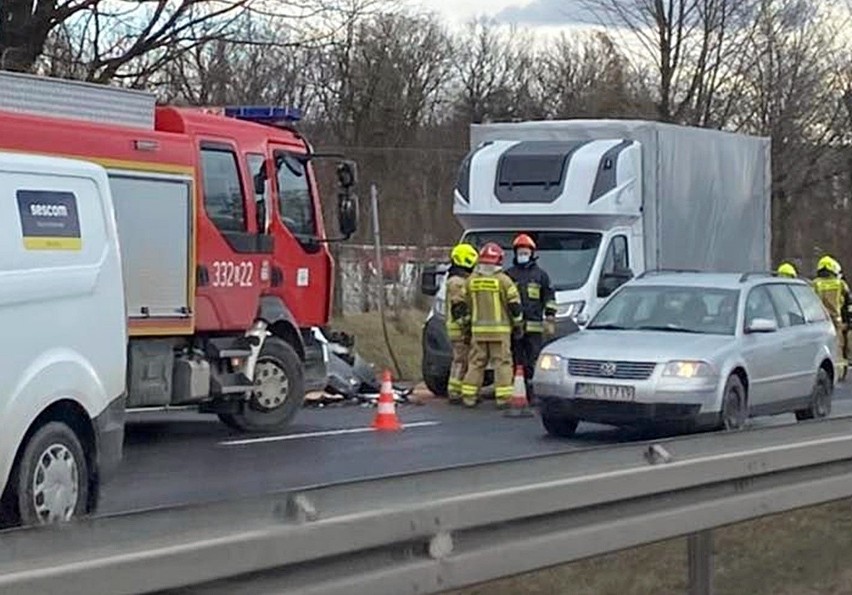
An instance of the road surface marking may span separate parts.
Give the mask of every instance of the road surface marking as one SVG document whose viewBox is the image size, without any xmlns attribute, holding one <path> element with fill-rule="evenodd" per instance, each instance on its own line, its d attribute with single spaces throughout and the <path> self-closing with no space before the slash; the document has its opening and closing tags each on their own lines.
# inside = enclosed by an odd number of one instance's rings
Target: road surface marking
<svg viewBox="0 0 852 595">
<path fill-rule="evenodd" d="M 293 434 L 226 441 L 218 443 L 224 446 L 233 446 L 260 443 L 292 440 L 306 438 L 320 437 L 372 432 L 377 431 L 371 427 L 356 428 L 322 431 Z M 422 421 L 403 424 L 403 428 L 413 428 L 435 426 L 441 423 L 438 421 Z"/>
</svg>

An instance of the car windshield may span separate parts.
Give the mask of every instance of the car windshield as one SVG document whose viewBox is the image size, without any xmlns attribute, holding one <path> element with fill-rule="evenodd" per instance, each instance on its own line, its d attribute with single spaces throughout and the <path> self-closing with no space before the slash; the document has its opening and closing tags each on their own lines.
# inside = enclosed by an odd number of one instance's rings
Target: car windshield
<svg viewBox="0 0 852 595">
<path fill-rule="evenodd" d="M 538 265 L 549 274 L 555 290 L 569 290 L 581 288 L 587 281 L 602 239 L 602 234 L 595 232 L 563 231 L 523 231 L 533 238 L 537 245 Z M 463 240 L 479 248 L 487 242 L 495 242 L 505 250 L 504 267 L 512 266 L 512 242 L 518 231 L 478 231 L 467 233 Z"/>
<path fill-rule="evenodd" d="M 680 332 L 685 333 L 731 335 L 735 332 L 739 291 L 704 287 L 662 286 L 635 286 L 623 288 L 608 301 L 588 325 L 587 329 Z"/>
</svg>

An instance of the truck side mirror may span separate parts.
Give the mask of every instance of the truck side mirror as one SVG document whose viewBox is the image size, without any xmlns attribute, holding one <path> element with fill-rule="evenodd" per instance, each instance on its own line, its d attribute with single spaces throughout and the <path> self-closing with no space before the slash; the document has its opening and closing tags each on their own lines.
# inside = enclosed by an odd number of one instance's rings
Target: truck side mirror
<svg viewBox="0 0 852 595">
<path fill-rule="evenodd" d="M 260 233 L 267 233 L 267 223 L 266 186 L 267 175 L 266 174 L 266 166 L 264 162 L 259 171 L 253 177 L 254 191 L 256 198 L 256 210 L 257 228 Z"/>
<path fill-rule="evenodd" d="M 438 292 L 439 288 L 438 279 L 438 267 L 434 264 L 425 264 L 421 271 L 421 293 L 427 296 L 435 296 Z"/>
<path fill-rule="evenodd" d="M 353 235 L 357 230 L 358 225 L 359 205 L 357 194 L 352 189 L 357 183 L 357 166 L 355 162 L 346 160 L 339 163 L 337 167 L 337 174 L 339 187 L 338 196 L 338 222 L 340 233 L 347 239 Z"/>
<path fill-rule="evenodd" d="M 600 298 L 605 298 L 610 296 L 621 286 L 633 278 L 633 271 L 629 269 L 617 269 L 610 273 L 605 273 L 601 278 L 598 286 L 597 295 Z"/>
</svg>

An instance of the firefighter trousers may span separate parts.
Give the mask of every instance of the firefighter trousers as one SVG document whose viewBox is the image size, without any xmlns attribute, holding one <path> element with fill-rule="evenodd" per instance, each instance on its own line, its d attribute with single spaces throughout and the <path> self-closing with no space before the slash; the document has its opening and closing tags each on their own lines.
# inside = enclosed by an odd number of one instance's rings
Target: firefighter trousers
<svg viewBox="0 0 852 595">
<path fill-rule="evenodd" d="M 528 398 L 531 404 L 533 400 L 531 383 L 536 362 L 541 351 L 543 342 L 543 337 L 541 333 L 533 332 L 526 332 L 523 336 L 512 341 L 512 353 L 514 366 L 523 366 Z"/>
<path fill-rule="evenodd" d="M 468 368 L 468 361 L 470 350 L 470 343 L 462 340 L 455 340 L 451 342 L 452 348 L 452 360 L 448 384 L 448 397 L 453 401 L 461 399 L 463 381 Z"/>
<path fill-rule="evenodd" d="M 848 369 L 848 326 L 841 321 L 834 321 L 837 335 L 839 361 L 840 365 L 839 376 L 840 381 L 845 380 Z"/>
<path fill-rule="evenodd" d="M 485 370 L 490 364 L 494 371 L 495 400 L 499 406 L 507 404 L 511 398 L 513 386 L 512 361 L 510 342 L 508 334 L 504 339 L 484 341 L 473 339 L 471 345 L 468 363 L 468 368 L 462 384 L 462 396 L 465 404 L 469 406 L 475 405 L 477 401 L 477 394 L 483 383 Z"/>
</svg>

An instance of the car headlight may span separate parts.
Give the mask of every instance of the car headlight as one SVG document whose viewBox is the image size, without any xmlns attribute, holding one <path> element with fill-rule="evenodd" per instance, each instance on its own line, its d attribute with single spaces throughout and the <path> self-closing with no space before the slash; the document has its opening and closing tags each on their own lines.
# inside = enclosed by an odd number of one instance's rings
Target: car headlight
<svg viewBox="0 0 852 595">
<path fill-rule="evenodd" d="M 557 305 L 556 317 L 559 318 L 575 317 L 581 313 L 585 305 L 585 301 L 576 301 L 574 302 L 563 303 Z"/>
<path fill-rule="evenodd" d="M 700 361 L 671 361 L 666 366 L 663 372 L 663 376 L 670 377 L 684 378 L 684 379 L 704 377 L 711 377 L 715 375 L 715 370 L 710 364 Z"/>
<path fill-rule="evenodd" d="M 538 368 L 544 371 L 558 371 L 562 366 L 563 358 L 557 355 L 551 354 L 542 354 L 538 360 Z"/>
</svg>

